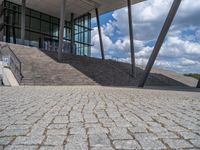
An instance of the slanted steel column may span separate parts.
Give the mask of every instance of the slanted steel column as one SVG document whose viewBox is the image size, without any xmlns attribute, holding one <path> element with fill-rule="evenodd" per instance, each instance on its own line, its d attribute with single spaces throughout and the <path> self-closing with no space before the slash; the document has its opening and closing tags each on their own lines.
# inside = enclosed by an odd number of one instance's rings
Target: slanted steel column
<svg viewBox="0 0 200 150">
<path fill-rule="evenodd" d="M 163 43 L 168 32 L 174 18 L 179 7 L 182 0 L 174 0 L 174 1 L 168 15 L 163 27 L 157 41 L 153 51 L 151 55 L 145 70 L 143 75 L 140 81 L 138 86 L 140 87 L 144 87 L 146 81 L 152 68 L 155 61 L 160 50 Z"/>
<path fill-rule="evenodd" d="M 21 38 L 23 46 L 25 43 L 25 23 L 26 13 L 25 15 L 26 9 L 26 0 L 22 0 L 22 4 L 21 17 Z"/>
<path fill-rule="evenodd" d="M 133 29 L 132 16 L 131 1 L 132 0 L 127 0 L 128 9 L 128 13 L 129 27 L 130 44 L 131 58 L 131 65 L 132 65 L 131 69 L 131 73 L 134 78 L 136 77 L 136 72 L 135 63 L 135 59 L 134 44 Z"/>
<path fill-rule="evenodd" d="M 65 10 L 66 0 L 61 0 L 61 5 L 60 18 L 60 22 L 59 35 L 59 39 L 58 54 L 58 60 L 61 61 L 62 60 L 62 56 L 63 42 L 64 31 L 65 17 Z"/>
<path fill-rule="evenodd" d="M 101 31 L 100 22 L 99 15 L 98 8 L 95 9 L 96 13 L 96 16 L 98 29 L 100 44 L 101 52 L 102 60 L 106 59 L 105 58 L 104 53 L 104 48 L 103 44 Z"/>
<path fill-rule="evenodd" d="M 197 88 L 200 88 L 200 78 L 199 81 L 197 85 Z"/>
<path fill-rule="evenodd" d="M 71 13 L 71 53 L 74 54 L 75 54 L 74 49 L 74 15 L 75 14 Z"/>
</svg>

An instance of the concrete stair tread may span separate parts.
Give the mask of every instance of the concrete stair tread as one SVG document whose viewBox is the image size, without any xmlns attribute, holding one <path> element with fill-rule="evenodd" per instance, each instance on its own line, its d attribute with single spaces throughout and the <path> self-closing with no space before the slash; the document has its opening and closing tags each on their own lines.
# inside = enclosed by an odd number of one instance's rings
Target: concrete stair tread
<svg viewBox="0 0 200 150">
<path fill-rule="evenodd" d="M 22 72 L 24 77 L 20 84 L 25 85 L 95 85 L 100 84 L 100 85 L 123 86 L 134 86 L 138 84 L 139 79 L 143 73 L 143 71 L 139 65 L 136 69 L 137 75 L 138 78 L 135 79 L 130 76 L 130 71 L 131 65 L 126 63 L 118 62 L 111 60 L 102 60 L 94 58 L 90 58 L 82 56 L 75 56 L 67 54 L 63 54 L 63 64 L 56 61 L 57 57 L 57 53 L 43 52 L 36 48 L 12 44 L 9 44 L 10 47 L 18 57 L 22 63 Z M 166 85 L 184 85 L 188 82 L 190 86 L 198 82 L 193 79 L 184 77 L 175 73 L 169 72 L 159 69 L 153 69 L 147 81 L 147 85 L 157 85 L 161 86 Z"/>
</svg>

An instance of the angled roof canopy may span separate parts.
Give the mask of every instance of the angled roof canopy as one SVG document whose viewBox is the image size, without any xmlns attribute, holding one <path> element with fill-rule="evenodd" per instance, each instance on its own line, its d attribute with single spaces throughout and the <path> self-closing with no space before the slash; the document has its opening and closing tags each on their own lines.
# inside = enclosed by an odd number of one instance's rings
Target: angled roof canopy
<svg viewBox="0 0 200 150">
<path fill-rule="evenodd" d="M 69 20 L 71 12 L 72 13 L 74 13 L 75 17 L 81 16 L 82 15 L 88 12 L 90 12 L 94 18 L 94 9 L 97 8 L 99 9 L 99 13 L 101 14 L 118 9 L 126 6 L 127 4 L 127 0 L 66 0 L 66 20 Z M 26 6 L 35 10 L 48 14 L 53 16 L 58 17 L 60 16 L 60 6 L 61 0 L 26 0 L 27 2 Z M 21 4 L 21 0 L 8 0 L 10 1 L 19 4 Z M 140 2 L 145 0 L 132 0 L 132 4 L 133 4 Z M 0 0 L 0 1 L 4 1 L 2 0 Z"/>
</svg>

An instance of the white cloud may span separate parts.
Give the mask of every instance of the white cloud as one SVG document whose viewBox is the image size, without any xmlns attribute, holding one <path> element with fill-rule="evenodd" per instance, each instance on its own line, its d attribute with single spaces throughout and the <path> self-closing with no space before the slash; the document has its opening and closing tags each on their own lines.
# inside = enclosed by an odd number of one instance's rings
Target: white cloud
<svg viewBox="0 0 200 150">
<path fill-rule="evenodd" d="M 200 1 L 196 1 L 192 4 L 190 0 L 183 0 L 179 10 L 164 44 L 163 45 L 160 53 L 155 65 L 157 66 L 166 68 L 180 72 L 200 72 L 200 26 L 199 28 L 200 22 L 199 16 L 200 12 Z M 145 66 L 152 51 L 154 45 L 148 45 L 149 42 L 156 40 L 158 36 L 171 5 L 173 0 L 150 0 L 133 6 L 134 38 L 135 48 L 136 62 L 141 65 Z M 114 19 L 109 21 L 102 26 L 103 36 L 103 40 L 107 58 L 119 57 L 120 61 L 130 62 L 129 32 L 128 23 L 128 13 L 126 8 L 114 11 L 112 15 Z M 92 49 L 94 56 L 100 56 L 99 44 L 97 28 L 94 28 L 92 35 L 92 43 L 95 45 Z M 118 37 L 118 39 L 113 40 L 114 35 Z M 190 33 L 189 30 L 191 30 L 195 33 Z"/>
</svg>

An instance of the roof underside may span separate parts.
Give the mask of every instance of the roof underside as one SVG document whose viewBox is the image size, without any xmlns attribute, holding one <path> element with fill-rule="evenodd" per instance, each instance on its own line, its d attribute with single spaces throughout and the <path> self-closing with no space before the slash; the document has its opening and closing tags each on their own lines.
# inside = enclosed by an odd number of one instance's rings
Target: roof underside
<svg viewBox="0 0 200 150">
<path fill-rule="evenodd" d="M 102 14 L 111 11 L 121 8 L 125 7 L 127 4 L 127 0 L 66 0 L 66 20 L 69 20 L 71 12 L 72 13 L 74 13 L 75 17 L 77 17 L 89 12 L 93 15 L 91 16 L 94 17 L 94 9 L 97 8 L 99 9 L 99 13 Z M 57 17 L 59 17 L 60 12 L 60 8 L 61 0 L 26 0 L 26 6 L 35 10 L 51 15 Z M 12 2 L 19 4 L 21 4 L 21 0 L 9 0 Z M 132 0 L 132 4 L 135 4 L 145 0 Z M 0 0 L 0 1 L 4 1 L 2 0 Z"/>
</svg>

